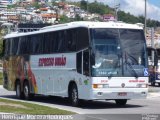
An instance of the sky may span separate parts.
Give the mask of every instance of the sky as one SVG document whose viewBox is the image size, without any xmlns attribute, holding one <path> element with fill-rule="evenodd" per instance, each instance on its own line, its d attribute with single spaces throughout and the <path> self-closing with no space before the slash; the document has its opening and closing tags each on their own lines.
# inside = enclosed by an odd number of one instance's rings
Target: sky
<svg viewBox="0 0 160 120">
<path fill-rule="evenodd" d="M 115 5 L 120 3 L 120 10 L 122 10 L 126 12 L 128 12 L 132 14 L 137 16 L 142 15 L 144 15 L 144 7 L 145 3 L 144 1 L 146 0 L 96 0 L 99 2 L 105 2 L 103 3 L 110 5 L 108 6 L 114 7 Z M 147 18 L 148 18 L 160 21 L 160 0 L 147 0 Z M 70 1 L 81 1 L 79 0 L 67 0 Z M 88 0 L 89 2 L 93 2 L 95 0 Z"/>
</svg>

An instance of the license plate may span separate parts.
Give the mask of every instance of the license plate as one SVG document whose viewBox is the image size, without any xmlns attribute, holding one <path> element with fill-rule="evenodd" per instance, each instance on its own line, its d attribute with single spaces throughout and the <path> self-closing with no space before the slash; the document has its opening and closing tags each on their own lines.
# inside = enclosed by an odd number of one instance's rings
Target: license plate
<svg viewBox="0 0 160 120">
<path fill-rule="evenodd" d="M 125 92 L 122 92 L 118 93 L 118 96 L 127 96 L 127 93 Z"/>
</svg>

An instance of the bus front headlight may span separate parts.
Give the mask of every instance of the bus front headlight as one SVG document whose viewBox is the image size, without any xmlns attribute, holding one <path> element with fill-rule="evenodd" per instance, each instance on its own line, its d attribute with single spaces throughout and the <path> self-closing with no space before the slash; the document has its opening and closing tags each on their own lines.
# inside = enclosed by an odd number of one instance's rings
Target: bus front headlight
<svg viewBox="0 0 160 120">
<path fill-rule="evenodd" d="M 158 67 L 157 72 L 160 72 L 160 68 L 159 69 Z"/>
<path fill-rule="evenodd" d="M 160 75 L 157 75 L 157 78 L 160 79 Z"/>
</svg>

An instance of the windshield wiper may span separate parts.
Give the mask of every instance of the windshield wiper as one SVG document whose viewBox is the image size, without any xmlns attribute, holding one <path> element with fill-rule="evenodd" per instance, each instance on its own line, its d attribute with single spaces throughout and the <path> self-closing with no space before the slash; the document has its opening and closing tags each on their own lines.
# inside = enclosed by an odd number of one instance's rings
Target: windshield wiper
<svg viewBox="0 0 160 120">
<path fill-rule="evenodd" d="M 109 77 L 108 75 L 108 79 L 111 79 L 114 74 L 113 74 L 117 69 L 118 67 L 118 60 L 117 63 L 115 65 L 112 69 L 112 72 L 111 70 Z M 119 71 L 117 71 L 117 72 L 118 72 Z"/>
<path fill-rule="evenodd" d="M 137 78 L 138 78 L 138 76 L 136 72 L 130 63 L 126 62 L 126 63 L 132 71 L 133 75 Z"/>
<path fill-rule="evenodd" d="M 136 62 L 138 61 L 134 58 L 134 57 L 130 55 L 126 52 L 125 53 L 125 58 L 123 59 L 125 59 L 124 63 L 129 66 L 129 67 L 132 71 L 132 73 L 137 79 L 138 77 L 138 76 L 131 63 L 129 63 L 127 59 L 128 57 L 126 56 L 128 56 L 132 59 L 130 59 L 133 63 L 133 61 Z"/>
<path fill-rule="evenodd" d="M 137 78 L 138 78 L 138 76 L 136 72 L 132 66 L 131 64 L 126 61 L 126 63 L 132 71 L 133 75 Z"/>
</svg>

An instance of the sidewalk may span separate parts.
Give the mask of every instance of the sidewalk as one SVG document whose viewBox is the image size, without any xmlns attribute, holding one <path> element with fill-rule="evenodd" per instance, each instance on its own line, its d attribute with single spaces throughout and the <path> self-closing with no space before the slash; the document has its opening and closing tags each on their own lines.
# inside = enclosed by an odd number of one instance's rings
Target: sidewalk
<svg viewBox="0 0 160 120">
<path fill-rule="evenodd" d="M 147 98 L 149 98 L 160 97 L 160 92 L 149 92 Z"/>
</svg>

